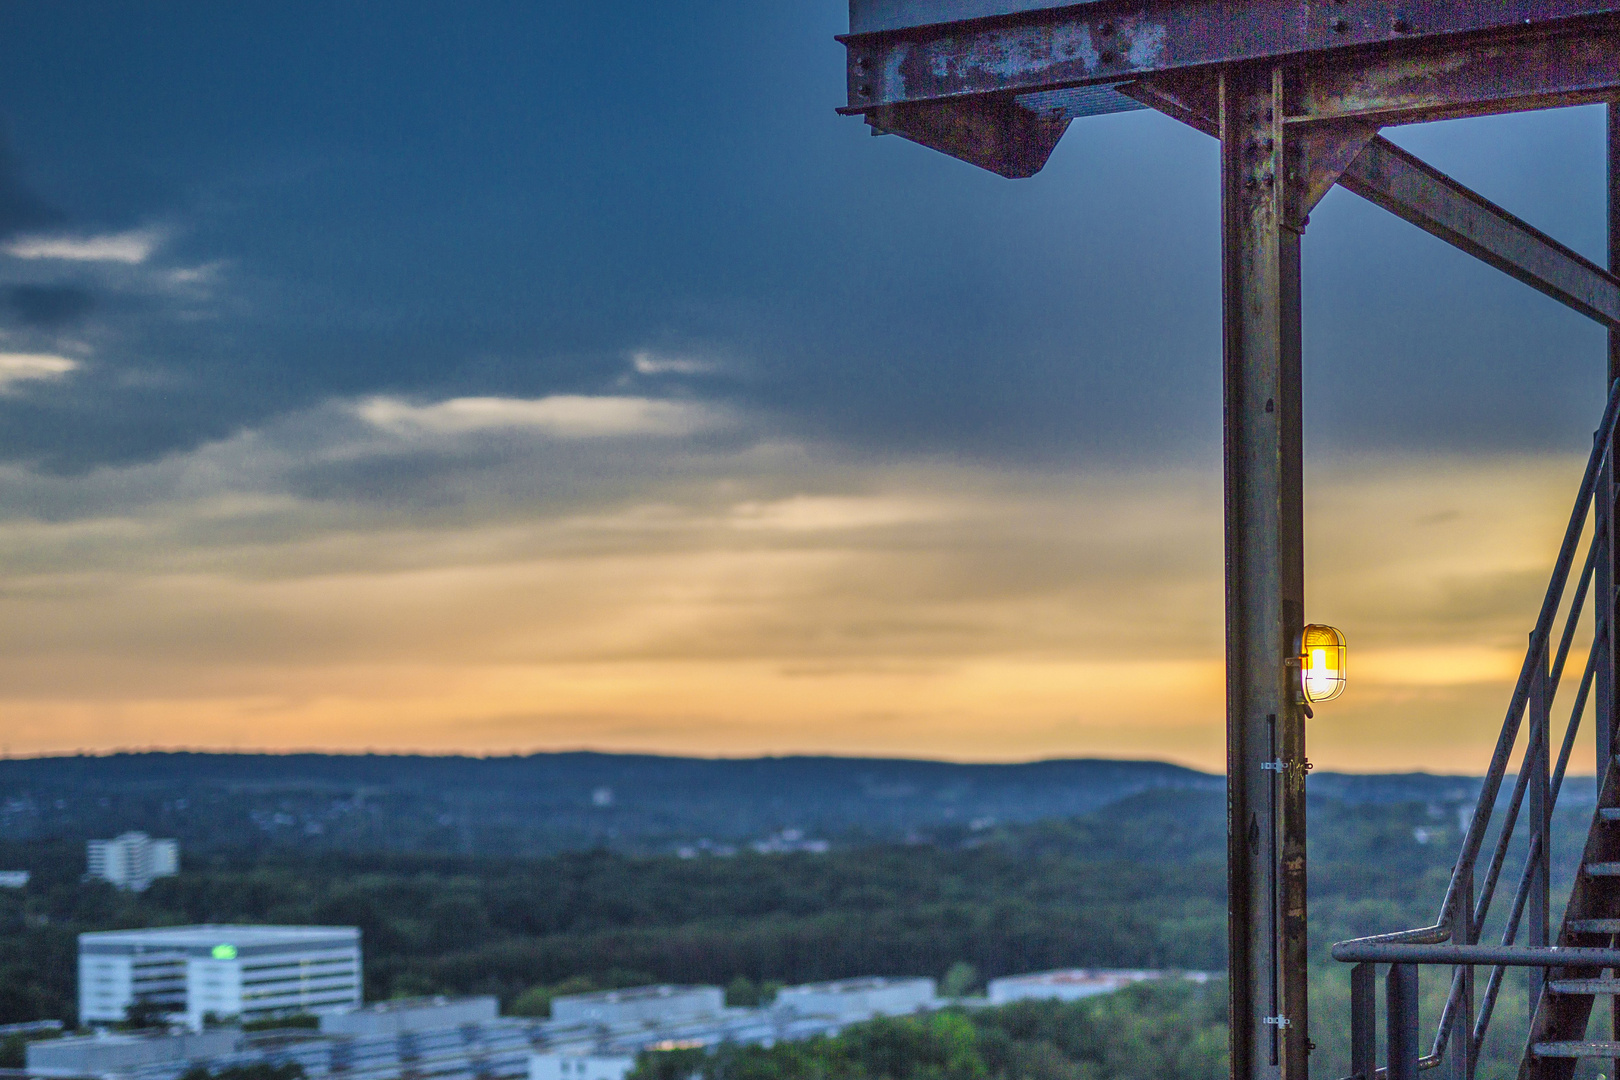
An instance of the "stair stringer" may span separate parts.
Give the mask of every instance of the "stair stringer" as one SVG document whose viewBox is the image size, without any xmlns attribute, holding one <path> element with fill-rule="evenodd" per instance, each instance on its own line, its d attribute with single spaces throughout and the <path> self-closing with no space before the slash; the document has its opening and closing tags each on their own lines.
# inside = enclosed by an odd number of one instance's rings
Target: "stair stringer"
<svg viewBox="0 0 1620 1080">
<path fill-rule="evenodd" d="M 1620 861 L 1620 823 L 1604 822 L 1600 809 L 1620 806 L 1620 771 L 1612 758 L 1606 765 L 1604 781 L 1556 941 L 1559 946 L 1585 946 L 1608 947 L 1616 935 L 1609 933 L 1576 932 L 1572 927 L 1576 920 L 1620 917 L 1620 878 L 1588 876 L 1584 867 L 1595 863 Z M 1571 1058 L 1538 1058 L 1531 1050 L 1539 1042 L 1568 1042 L 1584 1040 L 1594 1003 L 1594 995 L 1556 993 L 1544 989 L 1536 1008 L 1519 1073 L 1520 1080 L 1570 1080 L 1579 1061 Z M 1587 967 L 1549 968 L 1548 979 L 1598 978 L 1602 969 Z"/>
</svg>

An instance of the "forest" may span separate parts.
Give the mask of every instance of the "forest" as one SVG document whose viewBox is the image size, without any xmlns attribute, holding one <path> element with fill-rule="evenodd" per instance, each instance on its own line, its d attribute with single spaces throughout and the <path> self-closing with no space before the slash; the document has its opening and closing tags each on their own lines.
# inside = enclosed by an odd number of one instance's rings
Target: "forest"
<svg viewBox="0 0 1620 1080">
<path fill-rule="evenodd" d="M 1181 981 L 1136 985 L 1111 995 L 1071 1003 L 1023 1002 L 999 1008 L 945 1011 L 922 1017 L 882 1019 L 855 1027 L 838 1036 L 765 1047 L 723 1047 L 714 1052 L 672 1051 L 642 1054 L 631 1080 L 824 1080 L 1166 1080 L 1220 1080 L 1227 1075 L 1224 983 L 1196 984 Z"/>
<path fill-rule="evenodd" d="M 927 842 L 873 844 L 826 851 L 684 857 L 589 850 L 532 858 L 222 849 L 188 859 L 182 873 L 136 895 L 83 879 L 83 847 L 64 840 L 0 842 L 0 859 L 34 873 L 27 889 L 0 891 L 0 1022 L 73 1017 L 76 935 L 81 931 L 205 922 L 354 924 L 363 930 L 367 999 L 434 993 L 496 993 L 507 1010 L 543 1014 L 553 993 L 666 981 L 732 986 L 737 1004 L 758 1000 L 759 987 L 869 974 L 941 976 L 970 966 L 979 981 L 1000 975 L 1070 966 L 1222 970 L 1225 964 L 1224 799 L 1214 792 L 1143 791 L 1087 815 L 986 829 L 939 831 Z M 1346 1012 L 1345 971 L 1326 957 L 1335 939 L 1422 924 L 1433 917 L 1457 848 L 1463 800 L 1376 804 L 1312 800 L 1311 928 L 1317 983 L 1315 1032 L 1325 1062 L 1340 1056 Z M 1569 866 L 1591 810 L 1572 805 L 1557 818 L 1555 866 Z M 1524 1006 L 1504 1002 L 1505 1033 Z"/>
</svg>

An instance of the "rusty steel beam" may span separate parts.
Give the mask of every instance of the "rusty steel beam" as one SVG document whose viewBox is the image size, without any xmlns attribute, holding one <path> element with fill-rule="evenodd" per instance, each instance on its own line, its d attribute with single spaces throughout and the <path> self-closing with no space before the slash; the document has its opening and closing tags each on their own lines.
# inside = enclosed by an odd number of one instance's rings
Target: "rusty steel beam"
<svg viewBox="0 0 1620 1080">
<path fill-rule="evenodd" d="M 1299 300 L 1299 232 L 1290 227 L 1292 188 L 1287 178 L 1281 70 L 1254 66 L 1222 74 L 1218 99 L 1221 151 L 1221 298 L 1223 302 L 1226 542 L 1226 857 L 1233 1077 L 1237 1080 L 1306 1080 L 1310 1021 L 1306 1011 L 1306 769 L 1304 762 L 1304 714 L 1291 684 L 1288 657 L 1297 655 L 1304 618 L 1304 477 L 1301 432 L 1301 304 Z"/>
<path fill-rule="evenodd" d="M 1305 216 L 1334 182 L 1615 331 L 1620 331 L 1620 278 L 1381 137 L 1371 138 L 1346 165 L 1345 148 L 1356 146 L 1358 120 L 1337 120 L 1331 123 L 1289 126 L 1291 145 L 1298 150 L 1296 173 L 1305 186 L 1299 207 Z M 1121 91 L 1206 133 L 1215 133 L 1214 80 L 1197 73 L 1144 80 L 1122 87 Z M 1615 180 L 1614 206 L 1620 207 L 1620 180 Z M 1620 372 L 1620 344 L 1615 344 L 1616 370 Z M 1620 244 L 1619 221 L 1610 232 Z M 1610 339 L 1620 343 L 1620 332 Z"/>
<path fill-rule="evenodd" d="M 1382 126 L 1608 101 L 1620 92 L 1620 22 L 1584 22 L 1558 32 L 1525 35 L 1507 39 L 1446 43 L 1441 47 L 1350 58 L 1329 58 L 1297 69 L 1297 92 L 1289 106 L 1290 124 L 1357 119 Z"/>
<path fill-rule="evenodd" d="M 1607 107 L 1608 262 L 1610 273 L 1620 277 L 1620 100 L 1616 100 Z M 1612 387 L 1615 381 L 1620 379 L 1620 330 L 1611 328 L 1609 342 L 1609 358 L 1607 386 Z M 1616 1003 L 1615 1031 L 1620 1035 L 1620 1003 Z"/>
<path fill-rule="evenodd" d="M 1573 20 L 1620 15 L 1617 0 L 1182 0 L 1099 0 L 1091 3 L 1049 7 L 1007 15 L 841 36 L 847 48 L 848 99 L 843 111 L 863 113 L 880 106 L 1115 81 L 1204 66 L 1262 60 L 1294 62 L 1309 55 L 1314 62 L 1350 52 L 1417 51 L 1449 43 L 1461 35 L 1514 36 L 1571 26 Z"/>
<path fill-rule="evenodd" d="M 1579 312 L 1614 328 L 1620 328 L 1620 280 L 1599 266 L 1381 137 L 1368 144 L 1338 179 L 1338 184 Z"/>
<path fill-rule="evenodd" d="M 1011 179 L 1028 178 L 1038 172 L 1046 163 L 1071 121 L 1065 118 L 1041 116 L 1017 106 L 1010 98 L 975 98 L 966 100 L 883 106 L 868 113 L 865 118 L 875 134 L 894 134 Z"/>
<path fill-rule="evenodd" d="M 1294 189 L 1287 176 L 1281 70 L 1256 66 L 1222 73 L 1217 102 L 1221 139 L 1226 596 L 1229 962 L 1232 1077 L 1236 1080 L 1307 1080 L 1308 1070 L 1304 717 L 1287 661 L 1298 653 L 1304 612 L 1300 234 L 1292 225 Z"/>
</svg>

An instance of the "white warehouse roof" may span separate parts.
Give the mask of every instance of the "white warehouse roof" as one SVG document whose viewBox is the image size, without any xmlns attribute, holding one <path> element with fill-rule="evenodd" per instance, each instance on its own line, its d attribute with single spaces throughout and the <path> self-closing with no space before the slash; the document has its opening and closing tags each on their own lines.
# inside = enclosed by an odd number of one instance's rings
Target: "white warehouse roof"
<svg viewBox="0 0 1620 1080">
<path fill-rule="evenodd" d="M 323 945 L 337 947 L 358 945 L 361 933 L 357 927 L 204 924 L 188 926 L 116 931 L 88 932 L 79 935 L 80 952 L 89 953 L 122 953 L 151 949 L 210 952 L 219 946 L 229 945 L 239 952 L 272 952 L 287 948 L 304 948 Z"/>
</svg>

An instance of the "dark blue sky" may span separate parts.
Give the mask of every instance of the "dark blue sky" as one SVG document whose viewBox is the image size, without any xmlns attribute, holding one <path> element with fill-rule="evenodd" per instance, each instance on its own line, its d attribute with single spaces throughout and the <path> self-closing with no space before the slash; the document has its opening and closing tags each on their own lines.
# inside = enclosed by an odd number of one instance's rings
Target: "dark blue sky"
<svg viewBox="0 0 1620 1080">
<path fill-rule="evenodd" d="M 842 86 L 839 3 L 609 3 L 136 3 L 10 4 L 0 16 L 0 114 L 10 146 L 0 218 L 11 234 L 149 231 L 163 239 L 139 268 L 43 259 L 10 260 L 9 348 L 76 356 L 85 366 L 74 377 L 0 401 L 0 447 L 7 456 L 69 469 L 160 455 L 333 397 L 592 394 L 623 384 L 628 356 L 646 349 L 715 366 L 704 378 L 669 371 L 640 377 L 638 393 L 744 403 L 782 428 L 874 452 L 1071 463 L 1206 454 L 1218 438 L 1216 183 L 1214 142 L 1149 113 L 1077 122 L 1042 176 L 1008 182 L 835 116 Z M 1340 192 L 1319 209 L 1307 239 L 1310 427 L 1313 448 L 1578 445 L 1601 384 L 1601 335 L 1570 313 Z M 1600 116 L 1592 109 L 1394 133 L 1396 137 L 1590 254 L 1602 249 Z"/>
</svg>

